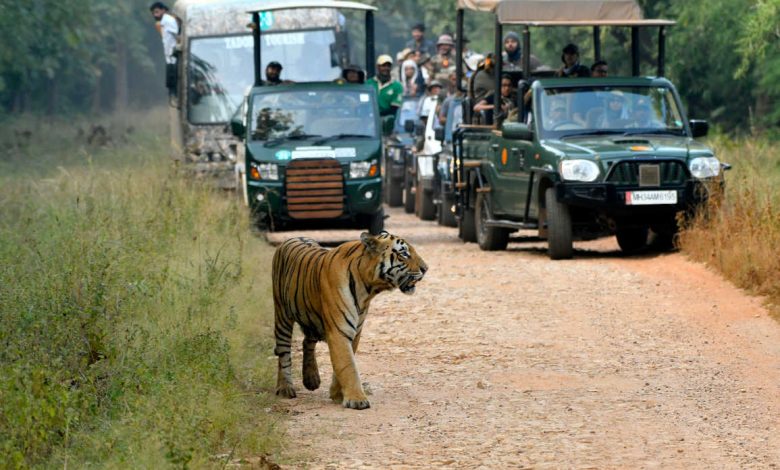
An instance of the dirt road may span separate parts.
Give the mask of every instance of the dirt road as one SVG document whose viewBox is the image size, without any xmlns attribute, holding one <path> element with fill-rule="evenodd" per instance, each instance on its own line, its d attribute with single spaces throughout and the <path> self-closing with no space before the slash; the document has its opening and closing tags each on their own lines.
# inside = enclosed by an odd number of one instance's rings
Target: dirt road
<svg viewBox="0 0 780 470">
<path fill-rule="evenodd" d="M 747 296 L 701 266 L 687 261 L 680 253 L 623 258 L 612 239 L 577 244 L 574 260 L 551 262 L 540 243 L 512 243 L 506 252 L 487 253 L 456 239 L 456 231 L 391 210 L 386 229 L 412 241 L 431 269 L 412 297 L 395 292 L 378 296 L 372 305 L 357 357 L 362 380 L 370 384 L 372 408 L 364 411 L 347 410 L 329 401 L 330 364 L 325 343 L 317 347 L 324 387 L 314 392 L 305 391 L 297 377 L 298 398 L 277 404 L 289 414 L 289 455 L 303 468 L 772 468 L 780 465 L 780 325 L 769 317 L 758 299 Z M 300 376 L 300 349 L 294 355 L 294 366 Z M 283 238 L 298 234 L 286 233 L 273 236 Z"/>
</svg>

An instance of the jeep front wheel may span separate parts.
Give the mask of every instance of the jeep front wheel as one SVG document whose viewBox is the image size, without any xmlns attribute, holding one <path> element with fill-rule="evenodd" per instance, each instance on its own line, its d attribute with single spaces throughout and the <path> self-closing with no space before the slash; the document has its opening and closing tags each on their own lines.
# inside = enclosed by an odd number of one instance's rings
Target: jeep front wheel
<svg viewBox="0 0 780 470">
<path fill-rule="evenodd" d="M 549 257 L 554 260 L 571 258 L 573 255 L 572 223 L 569 209 L 567 205 L 557 201 L 555 189 L 551 187 L 546 189 L 545 196 L 547 230 L 548 252 Z"/>
<path fill-rule="evenodd" d="M 497 227 L 491 227 L 486 224 L 491 215 L 490 196 L 485 193 L 478 193 L 476 201 L 476 209 L 474 218 L 476 225 L 476 236 L 480 249 L 487 251 L 505 250 L 508 243 L 509 231 L 503 228 Z"/>
</svg>

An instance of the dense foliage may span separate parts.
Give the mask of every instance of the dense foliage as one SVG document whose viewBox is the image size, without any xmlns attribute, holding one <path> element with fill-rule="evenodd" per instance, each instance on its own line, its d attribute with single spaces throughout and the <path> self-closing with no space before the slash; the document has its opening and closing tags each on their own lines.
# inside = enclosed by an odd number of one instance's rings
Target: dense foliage
<svg viewBox="0 0 780 470">
<path fill-rule="evenodd" d="M 149 0 L 36 0 L 32 1 L 0 0 L 0 109 L 9 112 L 36 110 L 44 112 L 122 110 L 128 103 L 141 107 L 164 97 L 161 74 L 162 58 L 159 39 L 148 10 Z M 665 0 L 639 0 L 648 17 L 662 17 L 679 21 L 668 34 L 667 73 L 676 83 L 693 116 L 709 119 L 727 131 L 750 130 L 759 127 L 776 127 L 780 122 L 780 49 L 779 45 L 780 0 L 695 0 L 684 2 Z M 401 0 L 390 2 L 367 0 L 380 8 L 377 20 L 377 52 L 393 54 L 403 48 L 413 24 L 425 21 L 429 38 L 455 30 L 454 0 Z M 588 31 L 559 28 L 535 34 L 534 53 L 555 67 L 562 44 L 573 40 L 582 46 L 584 63 L 593 61 Z M 485 52 L 492 48 L 492 18 L 487 13 L 467 14 L 466 34 L 474 50 Z M 628 32 L 620 28 L 605 28 L 603 41 L 605 57 L 621 71 L 627 68 Z M 642 51 L 647 59 L 652 59 L 655 49 L 653 34 L 648 31 L 642 38 Z M 643 73 L 655 73 L 651 68 L 643 69 Z"/>
</svg>

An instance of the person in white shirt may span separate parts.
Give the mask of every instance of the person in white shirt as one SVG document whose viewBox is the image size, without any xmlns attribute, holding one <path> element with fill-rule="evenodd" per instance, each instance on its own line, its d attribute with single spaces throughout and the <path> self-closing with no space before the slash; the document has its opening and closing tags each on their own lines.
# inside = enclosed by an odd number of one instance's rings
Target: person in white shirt
<svg viewBox="0 0 780 470">
<path fill-rule="evenodd" d="M 157 26 L 162 36 L 162 42 L 166 65 L 166 85 L 172 93 L 176 90 L 176 70 L 177 60 L 175 54 L 175 49 L 179 32 L 179 24 L 175 17 L 169 13 L 168 7 L 163 2 L 155 2 L 150 7 L 150 11 L 157 22 Z"/>
</svg>

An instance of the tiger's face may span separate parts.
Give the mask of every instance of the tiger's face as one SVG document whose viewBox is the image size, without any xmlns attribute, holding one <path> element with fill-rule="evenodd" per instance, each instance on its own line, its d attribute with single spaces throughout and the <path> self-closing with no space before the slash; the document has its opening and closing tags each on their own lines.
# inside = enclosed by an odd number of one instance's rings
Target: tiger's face
<svg viewBox="0 0 780 470">
<path fill-rule="evenodd" d="M 367 233 L 361 234 L 361 240 L 370 252 L 377 256 L 377 277 L 406 294 L 410 295 L 414 293 L 417 282 L 421 280 L 428 269 L 427 265 L 412 246 L 403 239 L 383 231 L 378 235 L 374 236 Z"/>
</svg>

